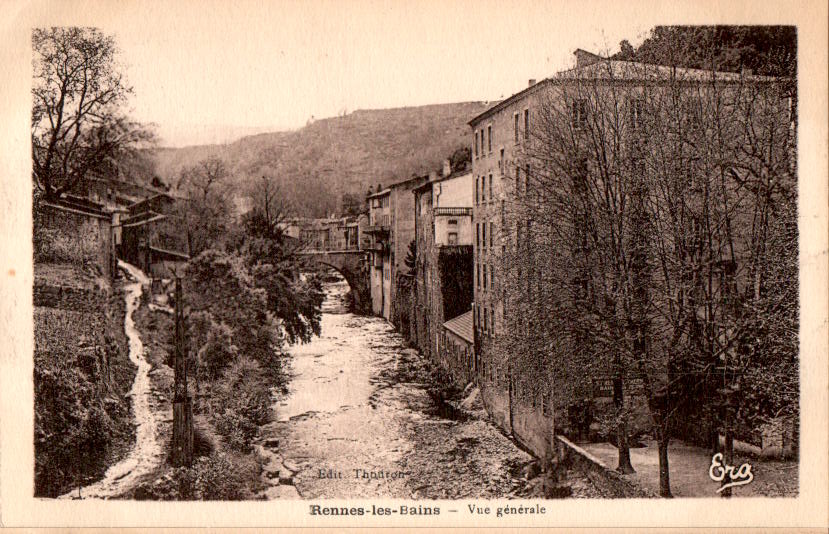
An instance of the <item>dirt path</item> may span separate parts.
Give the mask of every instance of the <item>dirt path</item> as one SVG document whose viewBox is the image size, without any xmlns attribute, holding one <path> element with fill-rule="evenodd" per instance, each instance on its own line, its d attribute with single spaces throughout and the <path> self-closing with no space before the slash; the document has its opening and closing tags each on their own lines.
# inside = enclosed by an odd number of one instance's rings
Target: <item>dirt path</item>
<svg viewBox="0 0 829 534">
<path fill-rule="evenodd" d="M 142 286 L 150 283 L 142 271 L 131 265 L 119 260 L 119 267 L 127 272 L 134 281 L 125 285 L 126 310 L 124 326 L 129 342 L 129 358 L 138 368 L 134 382 L 129 394 L 132 400 L 132 406 L 136 427 L 136 442 L 127 456 L 107 470 L 103 479 L 91 485 L 76 489 L 61 498 L 69 498 L 92 498 L 105 499 L 118 497 L 128 491 L 145 475 L 153 470 L 162 460 L 163 451 L 158 437 L 159 413 L 151 409 L 151 384 L 149 374 L 151 366 L 147 361 L 144 354 L 144 348 L 134 321 L 133 314 L 140 304 Z"/>
</svg>

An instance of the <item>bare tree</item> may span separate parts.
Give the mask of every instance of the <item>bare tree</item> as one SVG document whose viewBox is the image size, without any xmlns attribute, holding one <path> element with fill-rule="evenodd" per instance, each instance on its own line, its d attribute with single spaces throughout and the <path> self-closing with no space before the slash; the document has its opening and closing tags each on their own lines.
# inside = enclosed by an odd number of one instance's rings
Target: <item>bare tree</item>
<svg viewBox="0 0 829 534">
<path fill-rule="evenodd" d="M 49 198 L 54 198 L 73 189 L 91 172 L 114 168 L 118 159 L 153 140 L 153 136 L 149 130 L 128 118 L 123 111 L 128 97 L 132 92 L 117 67 L 116 59 L 117 51 L 114 39 L 94 28 L 59 27 L 46 29 L 34 29 L 32 38 L 34 57 L 33 103 L 31 131 L 34 184 Z"/>
<path fill-rule="evenodd" d="M 775 405 L 764 414 L 796 413 L 797 316 L 794 130 L 787 83 L 780 80 L 637 64 L 601 62 L 593 68 L 564 74 L 536 104 L 532 134 L 517 162 L 512 162 L 514 181 L 507 258 L 505 317 L 513 322 L 503 343 L 516 343 L 510 365 L 521 367 L 542 386 L 552 380 L 564 402 L 583 396 L 584 383 L 597 375 L 611 376 L 620 472 L 631 471 L 626 439 L 633 382 L 640 383 L 659 448 L 660 494 L 671 496 L 667 449 L 679 413 L 709 412 L 714 425 L 725 434 L 728 452 L 738 422 L 756 418 L 757 405 Z M 745 376 L 752 376 L 751 397 L 745 396 Z M 771 379 L 786 384 L 785 393 L 775 392 Z M 769 326 L 786 315 L 782 328 Z"/>
<path fill-rule="evenodd" d="M 185 221 L 187 229 L 188 245 L 191 255 L 196 255 L 209 248 L 216 248 L 220 246 L 220 241 L 225 238 L 232 221 L 228 180 L 229 174 L 223 161 L 215 157 L 210 157 L 190 167 L 182 169 L 176 188 L 177 192 L 187 198 L 179 203 L 181 219 Z"/>
</svg>

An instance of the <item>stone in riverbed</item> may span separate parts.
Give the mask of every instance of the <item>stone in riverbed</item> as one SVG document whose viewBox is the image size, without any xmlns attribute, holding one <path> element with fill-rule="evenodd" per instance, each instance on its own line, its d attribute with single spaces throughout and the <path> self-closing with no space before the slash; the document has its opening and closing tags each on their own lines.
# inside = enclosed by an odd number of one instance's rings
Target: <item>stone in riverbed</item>
<svg viewBox="0 0 829 534">
<path fill-rule="evenodd" d="M 282 461 L 285 468 L 293 473 L 297 473 L 301 470 L 298 464 L 293 461 L 289 459 L 286 459 Z"/>
</svg>

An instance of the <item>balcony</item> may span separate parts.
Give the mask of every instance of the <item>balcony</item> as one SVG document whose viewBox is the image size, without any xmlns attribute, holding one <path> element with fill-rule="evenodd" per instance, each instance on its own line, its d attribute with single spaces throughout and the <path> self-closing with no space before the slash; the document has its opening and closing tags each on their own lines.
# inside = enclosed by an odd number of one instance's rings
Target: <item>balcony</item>
<svg viewBox="0 0 829 534">
<path fill-rule="evenodd" d="M 389 225 L 376 224 L 374 225 L 369 225 L 364 228 L 364 232 L 370 234 L 388 234 L 390 230 Z"/>
<path fill-rule="evenodd" d="M 473 208 L 467 207 L 438 207 L 434 209 L 434 216 L 472 216 Z"/>
</svg>

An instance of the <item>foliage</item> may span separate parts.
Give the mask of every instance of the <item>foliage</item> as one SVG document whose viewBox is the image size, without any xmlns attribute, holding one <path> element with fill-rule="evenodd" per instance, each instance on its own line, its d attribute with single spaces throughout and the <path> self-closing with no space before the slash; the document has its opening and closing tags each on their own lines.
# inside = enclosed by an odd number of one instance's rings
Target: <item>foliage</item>
<svg viewBox="0 0 829 534">
<path fill-rule="evenodd" d="M 170 183 L 180 169 L 213 155 L 232 163 L 229 170 L 242 190 L 248 182 L 257 182 L 263 173 L 271 177 L 291 206 L 293 214 L 311 217 L 323 217 L 340 210 L 344 193 L 363 196 L 369 185 L 388 184 L 414 173 L 423 174 L 440 166 L 443 159 L 459 147 L 467 146 L 468 119 L 486 110 L 487 104 L 480 102 L 468 102 L 393 109 L 355 111 L 343 117 L 322 119 L 295 131 L 269 133 L 246 137 L 229 144 L 156 150 L 160 176 Z"/>
<path fill-rule="evenodd" d="M 281 191 L 264 175 L 258 185 L 256 199 L 258 203 L 243 219 L 244 234 L 237 248 L 244 257 L 249 270 L 253 275 L 257 287 L 264 289 L 267 295 L 268 310 L 278 319 L 289 343 L 308 342 L 312 336 L 320 334 L 321 307 L 324 296 L 319 277 L 312 275 L 303 277 L 299 275 L 301 260 L 297 254 L 301 251 L 302 245 L 284 234 L 282 230 L 285 208 Z"/>
<path fill-rule="evenodd" d="M 126 401 L 113 402 L 119 393 L 115 381 L 128 383 L 134 375 L 120 377 L 115 367 L 119 346 L 100 333 L 121 325 L 118 320 L 108 327 L 103 317 L 93 314 L 37 307 L 35 314 L 34 395 L 35 495 L 54 497 L 66 492 L 76 485 L 79 477 L 84 484 L 103 475 L 116 443 L 127 438 L 130 430 L 129 417 Z"/>
<path fill-rule="evenodd" d="M 280 333 L 267 310 L 267 294 L 263 289 L 257 288 L 242 258 L 209 248 L 190 261 L 185 272 L 186 282 L 185 286 L 186 300 L 192 312 L 209 312 L 217 323 L 226 325 L 232 333 L 232 341 L 241 353 L 256 360 L 267 361 L 270 354 L 281 347 L 282 342 Z"/>
<path fill-rule="evenodd" d="M 91 172 L 110 170 L 118 166 L 118 161 L 136 153 L 137 149 L 152 143 L 153 135 L 149 130 L 128 118 L 122 111 L 132 91 L 119 71 L 116 59 L 117 51 L 114 38 L 94 28 L 56 27 L 33 30 L 34 71 L 31 133 L 34 183 L 51 199 L 73 189 Z"/>
<path fill-rule="evenodd" d="M 461 172 L 467 169 L 468 166 L 471 166 L 472 154 L 470 147 L 463 147 L 454 151 L 450 159 L 451 172 Z"/>
<path fill-rule="evenodd" d="M 186 225 L 190 254 L 194 256 L 209 248 L 220 248 L 233 223 L 231 215 L 231 198 L 228 180 L 229 176 L 224 162 L 217 158 L 207 158 L 192 166 L 183 169 L 175 186 L 177 192 L 187 199 L 176 203 L 177 219 Z"/>
<path fill-rule="evenodd" d="M 240 463 L 238 459 L 225 453 L 218 452 L 210 455 L 196 458 L 192 467 L 173 468 L 163 477 L 150 486 L 143 486 L 135 496 L 141 499 L 166 500 L 190 500 L 223 501 L 247 500 L 252 498 L 249 481 L 257 478 L 256 468 L 249 463 Z"/>
<path fill-rule="evenodd" d="M 363 201 L 362 196 L 358 193 L 345 193 L 342 195 L 341 208 L 341 212 L 343 216 L 355 216 L 359 215 L 365 211 L 365 204 Z"/>
<path fill-rule="evenodd" d="M 404 259 L 404 263 L 408 269 L 411 274 L 416 274 L 417 264 L 417 245 L 415 240 L 411 240 L 408 246 L 407 254 Z"/>
<path fill-rule="evenodd" d="M 191 338 L 199 348 L 197 353 L 199 373 L 203 375 L 205 380 L 215 380 L 221 376 L 222 371 L 232 364 L 238 356 L 238 350 L 232 341 L 232 330 L 225 323 L 216 323 L 209 313 L 202 312 L 198 318 L 191 317 L 191 324 L 195 323 L 200 325 L 207 332 L 200 336 Z M 191 333 L 194 329 L 191 325 L 190 329 Z M 203 342 L 199 342 L 199 338 L 203 339 Z"/>
<path fill-rule="evenodd" d="M 225 372 L 221 380 L 213 388 L 211 402 L 213 423 L 228 445 L 235 450 L 246 453 L 251 450 L 252 442 L 258 431 L 259 426 L 266 424 L 270 420 L 272 399 L 270 392 L 270 384 L 258 363 L 248 358 L 240 357 Z"/>
<path fill-rule="evenodd" d="M 79 231 L 74 235 L 70 235 L 63 228 L 55 227 L 47 227 L 41 225 L 33 235 L 34 257 L 34 262 L 55 263 L 69 263 L 81 266 L 87 264 L 96 265 L 96 254 L 99 246 L 95 235 L 90 232 Z"/>
<path fill-rule="evenodd" d="M 635 50 L 626 39 L 620 45 L 621 51 L 614 55 L 614 59 L 637 61 L 656 64 L 734 72 L 739 72 L 743 68 L 751 69 L 757 74 L 777 76 L 796 76 L 797 32 L 795 26 L 744 26 L 722 25 L 718 26 L 657 26 L 651 30 L 649 37 Z"/>
</svg>

